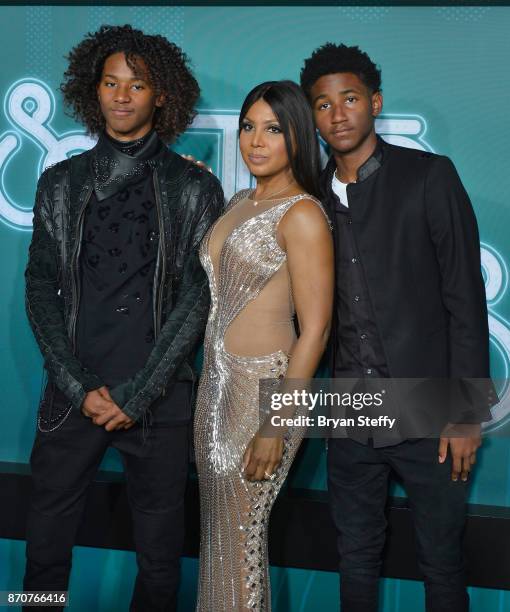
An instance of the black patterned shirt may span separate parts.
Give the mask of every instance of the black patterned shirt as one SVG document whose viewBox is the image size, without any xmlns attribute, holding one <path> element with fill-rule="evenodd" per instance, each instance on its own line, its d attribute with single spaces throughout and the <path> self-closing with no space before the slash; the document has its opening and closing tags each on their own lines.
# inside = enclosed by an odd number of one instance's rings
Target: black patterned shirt
<svg viewBox="0 0 510 612">
<path fill-rule="evenodd" d="M 80 263 L 81 290 L 80 305 L 77 327 L 77 354 L 81 362 L 88 370 L 101 377 L 107 386 L 114 386 L 134 376 L 145 364 L 154 344 L 152 296 L 153 283 L 159 240 L 157 217 L 151 173 L 136 183 L 125 187 L 113 195 L 99 202 L 93 193 L 85 213 Z"/>
</svg>

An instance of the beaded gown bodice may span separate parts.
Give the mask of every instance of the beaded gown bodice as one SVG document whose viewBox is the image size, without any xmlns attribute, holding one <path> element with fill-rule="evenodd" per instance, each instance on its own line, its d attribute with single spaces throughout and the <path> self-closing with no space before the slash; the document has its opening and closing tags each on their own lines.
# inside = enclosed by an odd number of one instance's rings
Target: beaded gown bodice
<svg viewBox="0 0 510 612">
<path fill-rule="evenodd" d="M 278 201 L 262 201 L 256 207 L 248 196 L 250 191 L 242 191 L 232 200 L 226 213 L 205 238 L 201 251 L 201 260 L 209 276 L 212 305 L 209 322 L 215 326 L 214 334 L 210 329 L 206 335 L 207 339 L 214 337 L 219 342 L 223 341 L 223 348 L 236 355 L 253 356 L 267 354 L 279 350 L 290 352 L 295 336 L 293 322 L 294 309 L 285 253 L 277 242 L 276 231 L 279 220 L 296 201 L 303 198 L 303 194 Z"/>
</svg>

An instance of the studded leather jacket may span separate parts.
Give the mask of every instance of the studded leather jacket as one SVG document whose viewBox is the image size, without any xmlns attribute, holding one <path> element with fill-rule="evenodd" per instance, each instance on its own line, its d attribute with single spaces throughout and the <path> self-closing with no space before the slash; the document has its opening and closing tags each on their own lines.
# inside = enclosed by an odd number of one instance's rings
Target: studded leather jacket
<svg viewBox="0 0 510 612">
<path fill-rule="evenodd" d="M 206 231 L 219 215 L 224 205 L 223 193 L 219 181 L 210 173 L 165 148 L 153 159 L 153 178 L 160 239 L 154 279 L 153 306 L 155 345 L 145 365 L 133 378 L 110 390 L 112 397 L 128 416 L 137 421 L 152 403 L 163 395 L 170 380 L 190 380 L 194 378 L 191 362 L 193 351 L 204 330 L 209 306 L 209 292 L 207 278 L 198 260 L 198 247 Z M 98 376 L 84 368 L 75 355 L 76 322 L 80 300 L 79 263 L 85 210 L 93 190 L 91 167 L 91 150 L 49 167 L 39 179 L 34 210 L 33 233 L 26 272 L 26 308 L 29 320 L 42 354 L 49 379 L 61 390 L 75 409 L 80 408 L 87 392 L 101 387 L 104 383 Z"/>
</svg>

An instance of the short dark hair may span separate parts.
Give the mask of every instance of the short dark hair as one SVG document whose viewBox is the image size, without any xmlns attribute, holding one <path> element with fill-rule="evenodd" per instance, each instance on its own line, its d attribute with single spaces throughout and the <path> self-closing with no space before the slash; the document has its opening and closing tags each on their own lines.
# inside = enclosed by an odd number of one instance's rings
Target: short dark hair
<svg viewBox="0 0 510 612">
<path fill-rule="evenodd" d="M 290 165 L 295 179 L 307 192 L 315 196 L 319 196 L 320 152 L 311 110 L 306 98 L 298 85 L 289 79 L 280 81 L 270 81 L 259 84 L 249 92 L 241 108 L 239 119 L 239 126 L 241 130 L 243 120 L 252 105 L 262 98 L 271 108 L 277 118 L 283 133 Z"/>
<path fill-rule="evenodd" d="M 105 129 L 105 121 L 100 108 L 96 88 L 100 80 L 105 61 L 110 55 L 120 52 L 125 54 L 127 64 L 134 70 L 137 57 L 141 57 L 147 65 L 150 82 L 157 95 L 163 94 L 165 98 L 164 106 L 155 110 L 154 127 L 164 142 L 170 142 L 187 128 L 195 116 L 194 107 L 200 93 L 199 86 L 188 66 L 189 60 L 178 46 L 159 35 L 148 35 L 128 25 L 118 26 L 103 25 L 97 32 L 87 34 L 81 42 L 71 50 L 68 56 L 69 65 L 60 88 L 63 94 L 65 105 L 71 109 L 71 115 L 84 124 L 91 134 L 99 134 Z"/>
<path fill-rule="evenodd" d="M 301 86 L 309 99 L 310 97 L 310 90 L 317 80 L 323 76 L 330 74 L 349 72 L 355 74 L 367 87 L 373 93 L 381 91 L 381 71 L 365 52 L 357 46 L 347 46 L 343 44 L 338 45 L 329 42 L 315 50 L 309 58 L 305 60 L 300 76 Z"/>
</svg>

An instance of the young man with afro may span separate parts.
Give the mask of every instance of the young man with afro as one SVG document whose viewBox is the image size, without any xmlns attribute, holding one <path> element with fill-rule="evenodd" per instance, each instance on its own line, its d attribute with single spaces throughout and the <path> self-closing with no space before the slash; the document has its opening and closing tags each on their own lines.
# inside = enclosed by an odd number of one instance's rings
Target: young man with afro
<svg viewBox="0 0 510 612">
<path fill-rule="evenodd" d="M 138 571 L 130 610 L 143 612 L 175 610 L 184 530 L 184 493 L 187 475 L 194 350 L 203 333 L 210 303 L 207 280 L 198 258 L 198 245 L 224 205 L 221 184 L 209 173 L 166 148 L 192 121 L 199 88 L 183 51 L 163 37 L 148 35 L 127 26 L 103 26 L 96 32 L 88 35 L 71 51 L 61 90 L 66 104 L 92 135 L 99 137 L 96 147 L 48 168 L 39 179 L 34 212 L 34 227 L 26 275 L 26 304 L 28 316 L 44 359 L 48 380 L 39 409 L 38 429 L 31 457 L 34 487 L 27 527 L 27 559 L 24 590 L 62 591 L 68 588 L 74 539 L 83 513 L 86 492 L 108 447 L 118 448 L 123 459 L 132 514 Z"/>
<path fill-rule="evenodd" d="M 366 54 L 358 48 L 328 43 L 314 51 L 301 70 L 301 84 L 309 99 L 318 131 L 331 149 L 331 157 L 322 177 L 323 203 L 328 207 L 334 226 L 337 278 L 335 318 L 331 340 L 332 377 L 364 380 L 376 378 L 448 380 L 448 393 L 465 383 L 464 390 L 470 388 L 469 379 L 486 379 L 490 389 L 488 322 L 477 225 L 471 204 L 453 164 L 447 157 L 391 145 L 375 135 L 375 119 L 382 112 L 381 72 Z M 419 564 L 424 576 L 427 612 L 467 612 L 469 603 L 463 571 L 462 540 L 468 479 L 480 442 L 480 422 L 490 419 L 491 400 L 473 390 L 461 407 L 452 404 L 426 405 L 426 424 L 440 417 L 437 435 L 423 427 L 412 440 L 401 432 L 351 430 L 348 437 L 328 440 L 328 484 L 332 517 L 337 528 L 342 612 L 375 612 L 378 608 L 378 582 L 386 526 L 385 509 L 389 472 L 394 471 L 404 484 L 413 513 Z"/>
</svg>

